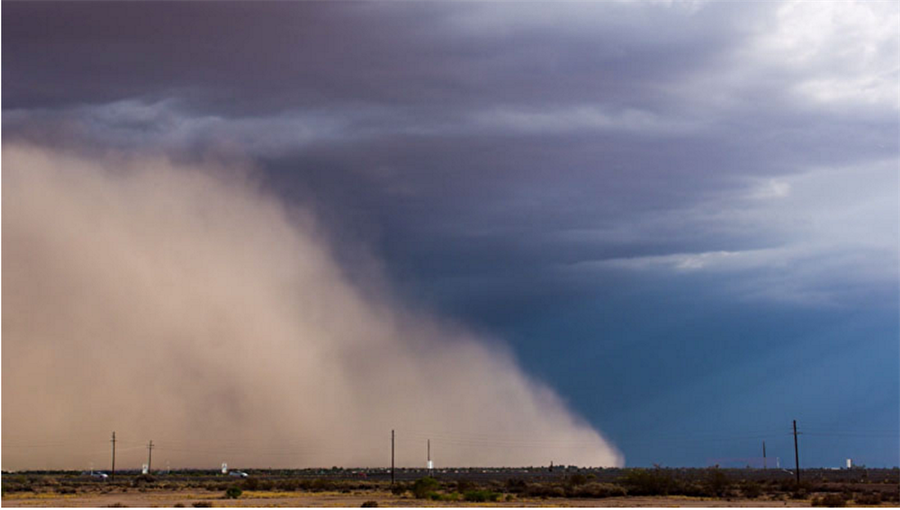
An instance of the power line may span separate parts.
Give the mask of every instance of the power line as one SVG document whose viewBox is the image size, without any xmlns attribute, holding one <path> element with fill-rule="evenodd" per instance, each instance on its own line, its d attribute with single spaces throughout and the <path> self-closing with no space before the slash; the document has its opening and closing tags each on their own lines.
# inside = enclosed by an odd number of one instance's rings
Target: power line
<svg viewBox="0 0 900 510">
<path fill-rule="evenodd" d="M 841 432 L 805 432 L 802 434 L 810 436 L 844 437 L 860 437 L 883 438 L 900 438 L 900 434 L 896 433 L 863 433 Z"/>
</svg>

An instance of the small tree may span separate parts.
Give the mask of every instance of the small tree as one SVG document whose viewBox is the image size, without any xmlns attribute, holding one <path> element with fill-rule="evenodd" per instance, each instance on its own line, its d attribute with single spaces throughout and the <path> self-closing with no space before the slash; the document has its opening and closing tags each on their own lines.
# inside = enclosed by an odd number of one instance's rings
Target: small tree
<svg viewBox="0 0 900 510">
<path fill-rule="evenodd" d="M 225 491 L 225 496 L 230 499 L 235 499 L 239 498 L 242 494 L 243 491 L 240 488 L 236 487 L 230 487 Z"/>
</svg>

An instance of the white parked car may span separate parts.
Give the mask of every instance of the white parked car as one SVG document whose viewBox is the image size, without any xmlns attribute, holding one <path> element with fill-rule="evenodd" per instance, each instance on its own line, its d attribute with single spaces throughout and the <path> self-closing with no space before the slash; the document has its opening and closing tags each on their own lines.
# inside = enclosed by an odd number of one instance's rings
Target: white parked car
<svg viewBox="0 0 900 510">
<path fill-rule="evenodd" d="M 249 475 L 247 473 L 239 471 L 230 471 L 228 475 L 236 477 L 247 478 Z"/>
</svg>

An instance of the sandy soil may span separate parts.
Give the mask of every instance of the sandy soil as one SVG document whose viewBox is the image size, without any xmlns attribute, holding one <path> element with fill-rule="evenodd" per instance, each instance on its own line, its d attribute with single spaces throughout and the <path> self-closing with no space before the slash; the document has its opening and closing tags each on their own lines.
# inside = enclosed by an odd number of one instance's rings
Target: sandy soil
<svg viewBox="0 0 900 510">
<path fill-rule="evenodd" d="M 351 494 L 336 493 L 280 492 L 247 491 L 237 500 L 223 499 L 220 493 L 181 491 L 128 491 L 130 492 L 92 493 L 71 495 L 22 493 L 9 494 L 2 498 L 2 507 L 108 507 L 113 505 L 132 507 L 172 507 L 177 504 L 190 508 L 197 502 L 209 502 L 214 507 L 360 507 L 363 502 L 373 500 L 378 502 L 380 507 L 447 507 L 479 506 L 502 507 L 789 507 L 809 506 L 809 501 L 797 500 L 782 501 L 754 500 L 722 500 L 706 498 L 666 497 L 640 497 L 593 499 L 517 499 L 507 502 L 479 504 L 469 503 L 443 503 L 397 497 L 388 492 L 371 492 Z"/>
</svg>

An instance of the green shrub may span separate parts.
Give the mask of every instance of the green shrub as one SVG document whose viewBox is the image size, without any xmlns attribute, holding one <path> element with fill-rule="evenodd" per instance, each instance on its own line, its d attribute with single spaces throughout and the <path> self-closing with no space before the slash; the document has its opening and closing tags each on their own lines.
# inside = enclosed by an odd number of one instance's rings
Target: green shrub
<svg viewBox="0 0 900 510">
<path fill-rule="evenodd" d="M 457 492 L 453 492 L 448 494 L 437 492 L 428 492 L 427 499 L 434 501 L 458 501 L 461 495 Z"/>
<path fill-rule="evenodd" d="M 274 489 L 288 492 L 295 491 L 301 488 L 300 481 L 295 479 L 285 479 L 276 481 L 272 484 Z"/>
<path fill-rule="evenodd" d="M 435 501 L 441 501 L 452 502 L 460 500 L 460 495 L 458 492 L 454 492 L 447 494 L 436 492 L 430 492 L 428 495 L 428 499 Z"/>
<path fill-rule="evenodd" d="M 461 493 L 477 489 L 477 486 L 473 482 L 466 480 L 459 480 L 456 484 L 456 490 Z"/>
<path fill-rule="evenodd" d="M 150 474 L 141 474 L 134 477 L 132 481 L 132 486 L 137 487 L 146 484 L 150 484 L 156 481 L 154 476 Z"/>
<path fill-rule="evenodd" d="M 558 497 L 566 497 L 566 492 L 562 487 L 549 484 L 537 484 L 529 484 L 524 493 L 526 496 L 543 498 Z"/>
<path fill-rule="evenodd" d="M 793 499 L 806 499 L 806 498 L 808 494 L 807 490 L 804 488 L 800 488 L 791 493 L 790 498 Z"/>
<path fill-rule="evenodd" d="M 525 491 L 528 486 L 527 482 L 523 479 L 519 478 L 511 478 L 506 480 L 505 484 L 505 488 L 507 492 L 514 493 L 520 493 Z"/>
<path fill-rule="evenodd" d="M 370 508 L 377 507 L 379 506 L 378 502 L 373 500 L 368 500 L 370 501 L 366 501 L 360 506 L 363 508 Z"/>
<path fill-rule="evenodd" d="M 317 492 L 322 491 L 333 491 L 338 490 L 338 484 L 333 481 L 324 479 L 317 479 L 310 481 L 304 480 L 300 482 L 300 486 L 306 489 Z"/>
<path fill-rule="evenodd" d="M 621 497 L 626 495 L 625 489 L 617 485 L 604 483 L 600 483 L 592 482 L 576 487 L 572 487 L 566 492 L 566 496 L 572 498 L 598 498 Z"/>
<path fill-rule="evenodd" d="M 429 477 L 424 477 L 414 482 L 412 489 L 414 496 L 419 499 L 423 499 L 428 498 L 430 493 L 436 491 L 440 486 L 439 482 L 433 478 Z"/>
<path fill-rule="evenodd" d="M 463 494 L 464 500 L 468 502 L 495 502 L 499 500 L 501 494 L 492 491 L 486 490 L 476 490 L 472 491 L 468 491 Z"/>
<path fill-rule="evenodd" d="M 242 494 L 243 492 L 240 488 L 236 487 L 229 487 L 225 492 L 225 496 L 230 499 L 235 499 L 239 498 Z"/>
<path fill-rule="evenodd" d="M 409 490 L 409 486 L 406 484 L 398 483 L 390 487 L 393 495 L 400 496 L 405 493 Z"/>
</svg>

